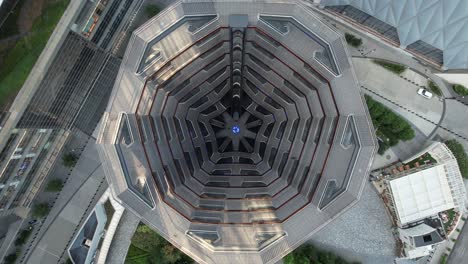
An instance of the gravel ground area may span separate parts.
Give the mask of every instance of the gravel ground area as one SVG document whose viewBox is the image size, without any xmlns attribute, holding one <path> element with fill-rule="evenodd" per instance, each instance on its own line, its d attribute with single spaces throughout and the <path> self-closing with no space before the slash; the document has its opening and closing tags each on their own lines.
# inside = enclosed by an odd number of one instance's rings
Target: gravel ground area
<svg viewBox="0 0 468 264">
<path fill-rule="evenodd" d="M 391 223 L 382 201 L 369 182 L 367 182 L 360 200 L 356 205 L 347 211 L 341 216 L 314 235 L 309 242 L 322 249 L 331 251 L 350 261 L 358 261 L 364 264 L 388 264 L 393 263 L 395 256 L 395 243 L 391 229 Z"/>
</svg>

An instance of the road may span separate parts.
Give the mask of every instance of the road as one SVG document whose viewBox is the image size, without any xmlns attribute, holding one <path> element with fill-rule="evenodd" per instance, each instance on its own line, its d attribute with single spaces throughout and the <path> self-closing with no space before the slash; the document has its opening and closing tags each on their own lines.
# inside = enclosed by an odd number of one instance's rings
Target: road
<svg viewBox="0 0 468 264">
<path fill-rule="evenodd" d="M 467 263 L 468 257 L 468 225 L 465 224 L 459 236 L 459 238 L 455 244 L 455 246 L 449 256 L 447 263 L 450 264 L 456 264 Z"/>
</svg>

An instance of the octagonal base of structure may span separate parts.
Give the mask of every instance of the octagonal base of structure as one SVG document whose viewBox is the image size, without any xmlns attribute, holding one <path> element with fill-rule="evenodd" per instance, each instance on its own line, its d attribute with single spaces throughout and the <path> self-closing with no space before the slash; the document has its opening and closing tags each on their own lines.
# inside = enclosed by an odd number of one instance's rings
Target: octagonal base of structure
<svg viewBox="0 0 468 264">
<path fill-rule="evenodd" d="M 338 216 L 358 200 L 375 152 L 375 139 L 342 36 L 326 25 L 311 11 L 300 3 L 280 1 L 184 1 L 175 3 L 135 31 L 129 43 L 98 139 L 99 151 L 113 194 L 123 205 L 139 215 L 143 222 L 156 230 L 169 241 L 197 261 L 203 263 L 274 263 L 305 241 L 315 232 Z"/>
</svg>

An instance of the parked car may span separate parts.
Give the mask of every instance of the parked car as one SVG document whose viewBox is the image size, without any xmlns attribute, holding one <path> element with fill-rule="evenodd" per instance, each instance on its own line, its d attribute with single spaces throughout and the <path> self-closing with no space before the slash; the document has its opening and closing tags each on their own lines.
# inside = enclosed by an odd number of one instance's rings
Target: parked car
<svg viewBox="0 0 468 264">
<path fill-rule="evenodd" d="M 419 89 L 417 93 L 423 97 L 427 99 L 431 99 L 433 96 L 433 94 L 427 90 L 422 88 L 420 89 Z"/>
</svg>

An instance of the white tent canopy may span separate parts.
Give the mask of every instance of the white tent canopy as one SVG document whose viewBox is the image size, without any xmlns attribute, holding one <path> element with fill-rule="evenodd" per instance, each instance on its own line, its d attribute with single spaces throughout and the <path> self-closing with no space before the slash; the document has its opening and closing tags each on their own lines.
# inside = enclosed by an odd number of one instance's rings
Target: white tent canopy
<svg viewBox="0 0 468 264">
<path fill-rule="evenodd" d="M 454 202 L 443 164 L 430 168 L 413 173 L 403 177 L 392 180 L 389 182 L 396 209 L 399 220 L 401 225 L 422 219 L 442 211 L 450 209 L 455 207 Z"/>
</svg>

